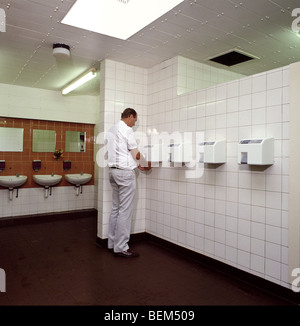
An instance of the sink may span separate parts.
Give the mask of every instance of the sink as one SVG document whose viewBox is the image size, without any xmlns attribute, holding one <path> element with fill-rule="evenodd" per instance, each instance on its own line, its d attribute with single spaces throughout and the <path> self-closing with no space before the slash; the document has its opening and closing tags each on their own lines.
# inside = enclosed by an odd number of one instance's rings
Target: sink
<svg viewBox="0 0 300 326">
<path fill-rule="evenodd" d="M 17 196 L 15 197 L 18 197 L 18 187 L 22 186 L 27 180 L 27 176 L 23 175 L 20 175 L 16 174 L 18 175 L 6 176 L 0 176 L 0 186 L 4 187 L 9 189 L 9 200 L 12 200 L 13 198 L 13 194 L 14 188 L 17 188 Z"/>
<path fill-rule="evenodd" d="M 33 180 L 38 184 L 45 187 L 50 187 L 54 186 L 59 183 L 62 179 L 62 176 L 60 175 L 54 174 L 51 174 L 47 175 L 33 175 Z"/>
<path fill-rule="evenodd" d="M 62 177 L 61 175 L 53 174 L 49 174 L 47 175 L 33 175 L 33 180 L 38 184 L 44 187 L 45 189 L 45 198 L 48 198 L 49 191 L 50 189 L 50 195 L 52 195 L 52 186 L 54 186 L 58 184 L 62 179 Z"/>
<path fill-rule="evenodd" d="M 8 188 L 14 188 L 22 186 L 27 180 L 27 176 L 23 175 L 15 175 L 13 176 L 0 176 L 0 186 Z"/>
<path fill-rule="evenodd" d="M 80 173 L 78 174 L 65 174 L 65 179 L 70 183 L 76 186 L 76 196 L 80 195 L 79 194 L 79 189 L 81 194 L 82 192 L 82 185 L 88 183 L 92 178 L 92 174 L 84 173 Z"/>
<path fill-rule="evenodd" d="M 79 186 L 88 183 L 92 178 L 92 174 L 84 173 L 81 173 L 77 174 L 65 174 L 65 179 L 70 183 L 76 186 Z"/>
</svg>

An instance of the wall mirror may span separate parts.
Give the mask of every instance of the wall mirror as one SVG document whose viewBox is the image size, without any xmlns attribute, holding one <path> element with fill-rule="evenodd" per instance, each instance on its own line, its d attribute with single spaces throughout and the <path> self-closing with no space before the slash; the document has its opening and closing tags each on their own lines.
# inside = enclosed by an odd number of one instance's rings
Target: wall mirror
<svg viewBox="0 0 300 326">
<path fill-rule="evenodd" d="M 65 136 L 65 152 L 85 152 L 86 150 L 86 132 L 70 131 L 66 131 Z"/>
<path fill-rule="evenodd" d="M 17 152 L 23 152 L 23 139 L 24 129 L 22 128 L 18 128 L 0 127 L 0 151 Z"/>
<path fill-rule="evenodd" d="M 33 129 L 32 140 L 32 152 L 53 152 L 55 151 L 56 141 L 56 131 L 54 130 L 47 130 Z"/>
</svg>

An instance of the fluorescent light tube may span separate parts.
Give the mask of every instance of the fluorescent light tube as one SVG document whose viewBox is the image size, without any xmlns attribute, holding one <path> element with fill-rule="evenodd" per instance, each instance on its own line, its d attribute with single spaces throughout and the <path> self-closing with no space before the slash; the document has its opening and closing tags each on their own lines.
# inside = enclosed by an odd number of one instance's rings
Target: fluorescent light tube
<svg viewBox="0 0 300 326">
<path fill-rule="evenodd" d="M 82 76 L 76 79 L 71 83 L 62 89 L 62 94 L 65 95 L 69 93 L 83 84 L 96 77 L 96 71 L 97 70 L 93 69 L 91 70 L 90 70 Z"/>
<path fill-rule="evenodd" d="M 62 20 L 62 23 L 117 38 L 125 40 L 127 39 L 145 27 L 184 1 L 185 0 L 77 0 L 70 10 Z"/>
</svg>

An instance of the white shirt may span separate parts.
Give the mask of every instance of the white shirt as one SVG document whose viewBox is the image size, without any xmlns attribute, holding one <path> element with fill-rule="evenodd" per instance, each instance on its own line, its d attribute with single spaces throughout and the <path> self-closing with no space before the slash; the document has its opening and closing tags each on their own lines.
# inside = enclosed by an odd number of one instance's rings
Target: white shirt
<svg viewBox="0 0 300 326">
<path fill-rule="evenodd" d="M 138 165 L 131 155 L 130 150 L 137 148 L 137 144 L 132 128 L 126 125 L 126 123 L 121 120 L 116 125 L 109 129 L 107 136 L 108 164 L 109 167 L 117 167 L 121 169 L 127 169 L 134 170 Z"/>
</svg>

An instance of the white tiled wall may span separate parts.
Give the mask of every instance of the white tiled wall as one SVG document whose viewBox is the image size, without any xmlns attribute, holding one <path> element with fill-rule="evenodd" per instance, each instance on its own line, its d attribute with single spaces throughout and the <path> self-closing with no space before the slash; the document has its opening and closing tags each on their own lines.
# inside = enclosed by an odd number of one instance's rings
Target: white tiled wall
<svg viewBox="0 0 300 326">
<path fill-rule="evenodd" d="M 177 91 L 179 95 L 188 92 L 201 89 L 211 87 L 209 86 L 220 84 L 228 81 L 233 80 L 244 77 L 244 75 L 233 72 L 228 69 L 222 69 L 214 67 L 210 65 L 201 63 L 180 56 L 177 57 L 178 63 Z"/>
<path fill-rule="evenodd" d="M 82 186 L 82 193 L 76 196 L 76 192 L 75 187 L 70 186 L 66 187 L 52 187 L 52 194 L 48 193 L 48 197 L 46 199 L 45 196 L 44 187 L 36 188 L 20 188 L 18 192 L 18 198 L 17 195 L 17 190 L 14 189 L 12 200 L 10 200 L 9 190 L 5 189 L 0 189 L 0 217 L 8 217 L 26 215 L 30 215 L 47 213 L 68 211 L 85 209 L 94 208 L 94 186 Z"/>
<path fill-rule="evenodd" d="M 289 158 L 289 68 L 285 67 L 267 72 L 184 94 L 178 96 L 174 90 L 176 77 L 170 72 L 176 71 L 177 59 L 171 59 L 162 65 L 154 67 L 149 71 L 148 118 L 148 128 L 156 128 L 158 132 L 189 131 L 203 131 L 206 140 L 222 138 L 227 139 L 227 163 L 216 167 L 205 167 L 202 178 L 187 179 L 185 174 L 186 168 L 153 168 L 152 175 L 147 177 L 146 231 L 157 236 L 282 285 L 288 287 L 288 200 Z M 241 138 L 275 137 L 275 164 L 264 169 L 237 164 L 237 144 Z"/>
</svg>

